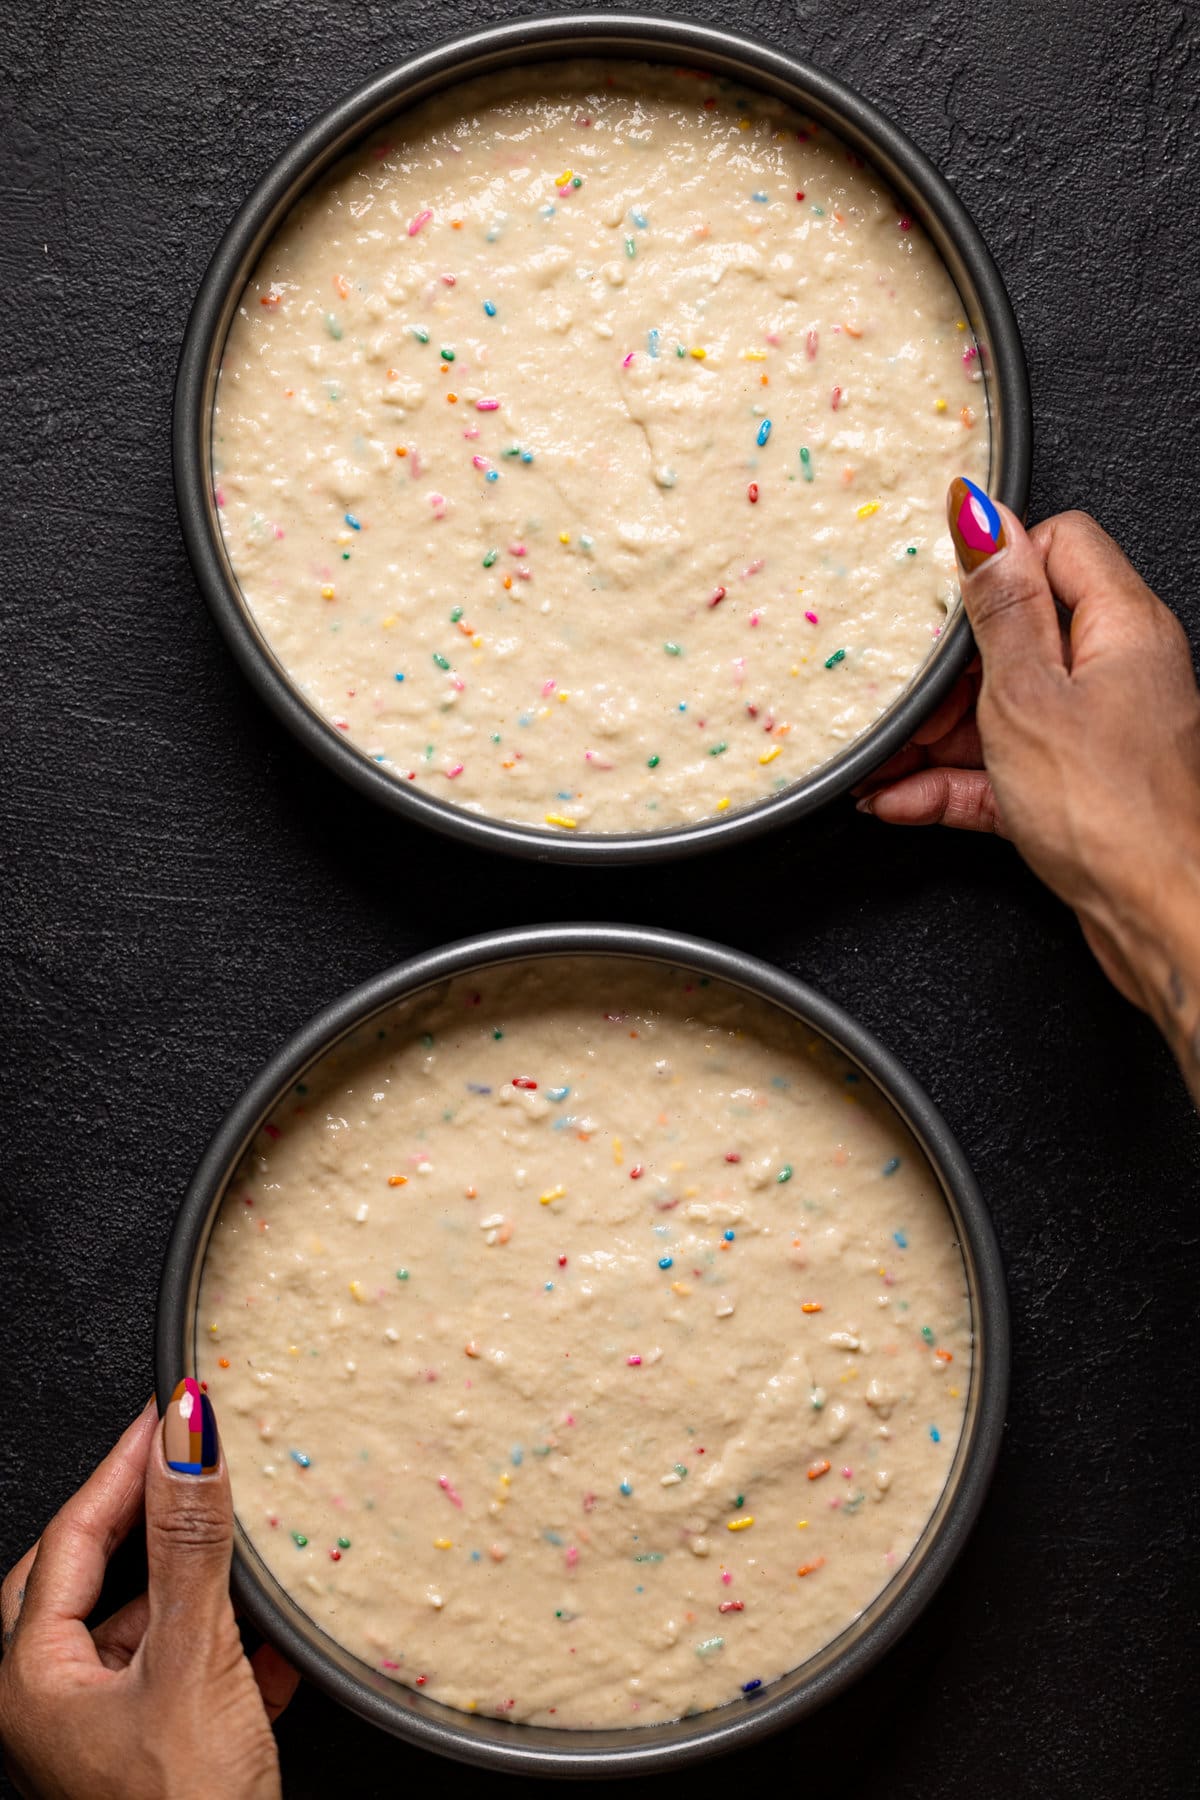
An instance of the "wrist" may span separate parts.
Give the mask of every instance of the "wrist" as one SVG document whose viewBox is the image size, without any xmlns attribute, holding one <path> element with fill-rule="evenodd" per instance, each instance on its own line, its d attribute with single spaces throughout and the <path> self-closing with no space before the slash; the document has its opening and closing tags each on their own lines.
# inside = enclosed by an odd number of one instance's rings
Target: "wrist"
<svg viewBox="0 0 1200 1800">
<path fill-rule="evenodd" d="M 1095 903 L 1083 910 L 1092 923 L 1105 932 L 1118 949 L 1142 989 L 1146 1008 L 1169 1033 L 1185 1022 L 1191 1031 L 1200 1021 L 1200 822 L 1180 839 L 1129 861 L 1119 878 L 1103 890 Z"/>
</svg>

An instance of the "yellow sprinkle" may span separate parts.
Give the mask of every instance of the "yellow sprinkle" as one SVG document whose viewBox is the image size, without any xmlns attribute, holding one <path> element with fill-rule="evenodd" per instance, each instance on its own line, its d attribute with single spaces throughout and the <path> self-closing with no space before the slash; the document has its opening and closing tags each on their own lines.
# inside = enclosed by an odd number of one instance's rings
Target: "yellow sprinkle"
<svg viewBox="0 0 1200 1800">
<path fill-rule="evenodd" d="M 299 1356 L 300 1352 L 298 1347 L 294 1345 L 288 1346 L 288 1354 L 292 1356 Z"/>
<path fill-rule="evenodd" d="M 440 1550 L 448 1550 L 453 1547 L 452 1540 L 445 1538 L 438 1538 L 434 1540 L 434 1547 Z"/>
<path fill-rule="evenodd" d="M 559 187 L 565 187 L 573 178 L 573 170 L 567 169 L 557 177 L 555 185 Z"/>
<path fill-rule="evenodd" d="M 559 542 L 565 545 L 570 543 L 570 534 L 566 530 L 559 533 Z"/>
<path fill-rule="evenodd" d="M 688 1297 L 692 1291 L 691 1287 L 686 1283 L 682 1281 L 676 1281 L 672 1283 L 672 1291 L 681 1297 Z"/>
<path fill-rule="evenodd" d="M 349 1282 L 349 1291 L 356 1302 L 361 1302 L 363 1298 L 363 1292 L 360 1284 L 357 1280 Z"/>
<path fill-rule="evenodd" d="M 540 1195 L 540 1204 L 545 1206 L 564 1196 L 566 1192 L 565 1186 L 560 1184 Z"/>
<path fill-rule="evenodd" d="M 208 1328 L 210 1334 L 216 1335 L 218 1331 L 218 1325 L 215 1323 L 211 1323 Z"/>
<path fill-rule="evenodd" d="M 741 354 L 743 359 L 753 361 L 763 361 L 767 360 L 767 353 L 760 351 L 743 351 Z"/>
<path fill-rule="evenodd" d="M 570 697 L 569 691 L 563 691 L 558 693 L 558 699 L 560 703 L 564 703 L 568 701 Z"/>
<path fill-rule="evenodd" d="M 327 601 L 333 600 L 335 595 L 335 591 L 333 586 L 328 584 L 321 587 L 321 597 Z"/>
<path fill-rule="evenodd" d="M 949 1391 L 951 1398 L 959 1398 L 959 1390 L 956 1388 L 951 1388 Z"/>
<path fill-rule="evenodd" d="M 804 1529 L 808 1528 L 809 1522 L 807 1519 L 796 1521 L 797 1529 Z"/>
<path fill-rule="evenodd" d="M 502 1472 L 499 1478 L 502 1485 L 506 1487 L 510 1485 L 511 1481 L 510 1475 L 506 1472 Z"/>
<path fill-rule="evenodd" d="M 478 1704 L 476 1700 L 473 1699 L 466 1703 L 466 1710 L 469 1712 L 473 1712 L 477 1711 Z"/>
<path fill-rule="evenodd" d="M 781 754 L 781 746 L 776 745 L 766 752 L 759 755 L 759 760 L 760 765 L 765 765 L 770 763 Z"/>
<path fill-rule="evenodd" d="M 956 330 L 961 332 L 967 329 L 966 321 L 959 319 L 961 320 L 956 321 Z"/>
<path fill-rule="evenodd" d="M 481 647 L 484 641 L 479 634 L 472 635 L 471 642 L 472 646 L 477 649 Z"/>
<path fill-rule="evenodd" d="M 938 398 L 935 402 L 935 409 L 939 414 L 943 413 L 947 410 L 948 402 L 943 398 Z"/>
<path fill-rule="evenodd" d="M 577 821 L 558 814 L 547 814 L 544 821 L 549 825 L 569 829 L 577 829 Z"/>
<path fill-rule="evenodd" d="M 382 629 L 389 629 L 393 628 L 396 622 L 395 615 L 387 615 L 381 622 Z"/>
<path fill-rule="evenodd" d="M 744 131 L 749 129 L 751 122 L 749 118 L 743 118 L 739 120 L 739 129 Z"/>
<path fill-rule="evenodd" d="M 718 802 L 715 810 L 719 812 L 723 812 L 728 809 L 730 805 L 730 801 L 729 797 L 724 797 Z"/>
<path fill-rule="evenodd" d="M 879 510 L 879 502 L 867 502 L 857 508 L 856 516 L 861 519 L 872 515 Z"/>
<path fill-rule="evenodd" d="M 753 1526 L 755 1522 L 754 1515 L 727 1521 L 727 1529 L 732 1532 L 742 1531 Z"/>
<path fill-rule="evenodd" d="M 613 1146 L 613 1160 L 618 1166 L 623 1162 L 623 1148 L 622 1139 L 614 1139 Z"/>
<path fill-rule="evenodd" d="M 689 354 L 696 360 L 704 360 L 707 355 L 706 349 L 702 347 L 693 347 Z"/>
</svg>

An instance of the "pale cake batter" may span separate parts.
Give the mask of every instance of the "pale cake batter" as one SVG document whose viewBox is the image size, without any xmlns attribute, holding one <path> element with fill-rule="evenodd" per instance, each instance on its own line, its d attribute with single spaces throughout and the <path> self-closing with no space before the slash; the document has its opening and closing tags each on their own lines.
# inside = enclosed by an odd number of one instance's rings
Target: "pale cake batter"
<svg viewBox="0 0 1200 1800">
<path fill-rule="evenodd" d="M 229 1190 L 209 1247 L 198 1313 L 198 1371 L 213 1397 L 240 1520 L 275 1576 L 320 1626 L 372 1666 L 457 1708 L 563 1727 L 644 1725 L 722 1704 L 795 1668 L 850 1624 L 901 1567 L 935 1508 L 958 1445 L 970 1379 L 972 1336 L 964 1269 L 951 1218 L 928 1164 L 872 1085 L 786 1014 L 694 975 L 600 957 L 518 964 L 457 980 L 398 1009 L 322 1065 L 278 1107 Z"/>
<path fill-rule="evenodd" d="M 216 497 L 229 554 L 255 621 L 310 705 L 395 779 L 462 808 L 559 832 L 646 832 L 738 809 L 774 794 L 843 750 L 893 702 L 923 665 L 958 596 L 943 507 L 950 477 L 988 478 L 988 422 L 979 355 L 952 282 L 929 241 L 873 172 L 828 133 L 736 83 L 641 64 L 579 64 L 487 78 L 405 112 L 303 199 L 272 242 L 248 286 L 225 349 L 212 432 Z"/>
</svg>

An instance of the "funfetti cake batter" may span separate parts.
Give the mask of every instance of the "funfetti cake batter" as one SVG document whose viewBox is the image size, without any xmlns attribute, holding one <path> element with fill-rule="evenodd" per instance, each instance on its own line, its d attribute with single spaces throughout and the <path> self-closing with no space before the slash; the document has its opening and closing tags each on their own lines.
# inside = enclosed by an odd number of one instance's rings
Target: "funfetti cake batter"
<svg viewBox="0 0 1200 1800">
<path fill-rule="evenodd" d="M 843 750 L 897 697 L 926 660 L 956 598 L 944 492 L 955 473 L 987 479 L 988 423 L 979 355 L 952 284 L 929 241 L 860 158 L 777 102 L 713 78 L 625 63 L 554 66 L 462 87 L 409 112 L 342 164 L 285 222 L 250 281 L 226 345 L 212 431 L 217 500 L 230 558 L 257 624 L 309 703 L 394 778 L 460 807 L 561 832 L 647 832 L 739 808 L 772 795 Z"/>
<path fill-rule="evenodd" d="M 969 1304 L 952 1221 L 928 1165 L 875 1089 L 788 1015 L 692 975 L 598 958 L 521 964 L 454 981 L 373 1025 L 293 1091 L 264 1128 L 225 1201 L 210 1243 L 198 1311 L 198 1371 L 213 1399 L 240 1519 L 271 1571 L 320 1626 L 370 1665 L 457 1708 L 562 1727 L 643 1725 L 728 1702 L 797 1666 L 851 1623 L 903 1564 L 935 1508 L 960 1437 L 973 1356 Z"/>
</svg>

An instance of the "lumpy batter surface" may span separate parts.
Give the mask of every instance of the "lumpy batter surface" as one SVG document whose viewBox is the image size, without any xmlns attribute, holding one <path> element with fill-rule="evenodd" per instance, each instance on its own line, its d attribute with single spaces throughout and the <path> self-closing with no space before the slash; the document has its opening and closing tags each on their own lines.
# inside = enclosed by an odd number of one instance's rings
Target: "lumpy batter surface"
<svg viewBox="0 0 1200 1800">
<path fill-rule="evenodd" d="M 454 982 L 403 1007 L 323 1064 L 275 1111 L 226 1197 L 207 1253 L 198 1318 L 198 1373 L 212 1392 L 240 1520 L 277 1579 L 327 1632 L 375 1668 L 458 1708 L 562 1727 L 642 1725 L 718 1705 L 793 1669 L 850 1624 L 904 1562 L 937 1504 L 960 1437 L 973 1350 L 964 1270 L 949 1214 L 928 1165 L 875 1089 L 790 1017 L 717 984 L 658 966 L 586 959 L 511 966 Z"/>
<path fill-rule="evenodd" d="M 944 265 L 874 172 L 830 135 L 771 100 L 722 81 L 637 65 L 581 64 L 464 86 L 401 117 L 303 199 L 262 257 L 227 339 L 212 432 L 217 501 L 231 561 L 258 626 L 310 704 L 395 779 L 468 809 L 561 832 L 641 832 L 673 826 L 763 800 L 839 753 L 892 703 L 924 663 L 957 595 L 943 505 L 951 476 L 987 477 L 988 423 L 978 354 Z"/>
</svg>

